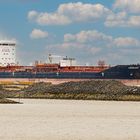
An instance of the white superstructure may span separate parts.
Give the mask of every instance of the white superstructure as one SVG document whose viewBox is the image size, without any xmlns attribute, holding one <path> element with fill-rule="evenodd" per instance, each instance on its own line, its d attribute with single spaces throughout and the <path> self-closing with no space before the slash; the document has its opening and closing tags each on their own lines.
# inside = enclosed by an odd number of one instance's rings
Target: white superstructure
<svg viewBox="0 0 140 140">
<path fill-rule="evenodd" d="M 76 64 L 76 60 L 73 58 L 66 58 L 68 57 L 64 58 L 61 60 L 60 61 L 60 66 L 62 67 L 71 66 L 75 66 Z"/>
<path fill-rule="evenodd" d="M 0 40 L 0 66 L 15 65 L 16 63 L 16 42 L 11 40 Z"/>
</svg>

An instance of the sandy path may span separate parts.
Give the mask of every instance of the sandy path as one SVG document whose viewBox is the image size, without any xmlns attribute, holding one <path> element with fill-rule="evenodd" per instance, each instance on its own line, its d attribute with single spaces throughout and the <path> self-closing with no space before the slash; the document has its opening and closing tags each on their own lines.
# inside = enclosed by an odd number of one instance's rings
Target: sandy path
<svg viewBox="0 0 140 140">
<path fill-rule="evenodd" d="M 113 102 L 91 101 L 83 101 L 49 100 L 21 100 L 25 103 L 21 105 L 0 105 L 0 140 L 140 140 L 140 102 Z"/>
</svg>

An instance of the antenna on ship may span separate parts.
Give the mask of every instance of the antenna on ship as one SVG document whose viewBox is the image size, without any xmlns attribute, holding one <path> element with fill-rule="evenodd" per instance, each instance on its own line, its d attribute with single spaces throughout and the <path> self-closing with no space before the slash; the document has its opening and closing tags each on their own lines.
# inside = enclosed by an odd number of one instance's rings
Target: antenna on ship
<svg viewBox="0 0 140 140">
<path fill-rule="evenodd" d="M 48 59 L 49 59 L 49 63 L 52 63 L 52 54 L 49 54 Z"/>
</svg>

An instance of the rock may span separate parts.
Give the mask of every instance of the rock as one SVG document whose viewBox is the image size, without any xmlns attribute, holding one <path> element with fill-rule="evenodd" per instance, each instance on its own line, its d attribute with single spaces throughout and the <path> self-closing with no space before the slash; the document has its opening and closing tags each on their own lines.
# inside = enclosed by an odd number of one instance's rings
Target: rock
<svg viewBox="0 0 140 140">
<path fill-rule="evenodd" d="M 4 96 L 7 97 L 19 97 L 20 94 L 20 97 L 31 98 L 40 98 L 67 99 L 81 99 L 108 100 L 119 100 L 123 98 L 125 100 L 127 95 L 127 97 L 131 95 L 133 96 L 132 98 L 134 99 L 134 95 L 136 97 L 137 95 L 137 100 L 140 100 L 140 88 L 138 87 L 133 87 L 127 86 L 118 81 L 112 80 L 88 80 L 90 81 L 71 82 L 64 83 L 56 85 L 52 85 L 51 83 L 46 83 L 40 82 L 42 83 L 36 83 L 28 87 L 21 90 L 22 91 L 14 92 L 2 91 Z"/>
<path fill-rule="evenodd" d="M 54 85 L 46 83 L 37 83 L 24 89 L 25 94 L 28 96 L 32 96 L 38 94 L 42 94 L 44 95 L 49 93 L 54 94 L 61 94 L 59 93 L 68 94 L 105 94 L 105 95 L 113 97 L 114 96 L 119 96 L 127 94 L 139 94 L 140 92 L 140 88 L 136 87 L 130 87 L 126 86 L 120 82 L 119 81 L 111 80 L 89 80 L 89 81 L 71 82 L 64 83 L 56 85 Z"/>
</svg>

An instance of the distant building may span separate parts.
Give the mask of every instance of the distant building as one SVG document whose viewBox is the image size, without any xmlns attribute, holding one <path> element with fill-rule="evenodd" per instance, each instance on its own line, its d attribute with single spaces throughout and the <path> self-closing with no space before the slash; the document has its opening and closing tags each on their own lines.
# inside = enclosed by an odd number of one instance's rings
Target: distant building
<svg viewBox="0 0 140 140">
<path fill-rule="evenodd" d="M 16 63 L 16 42 L 11 40 L 0 40 L 0 66 L 15 65 Z"/>
</svg>

